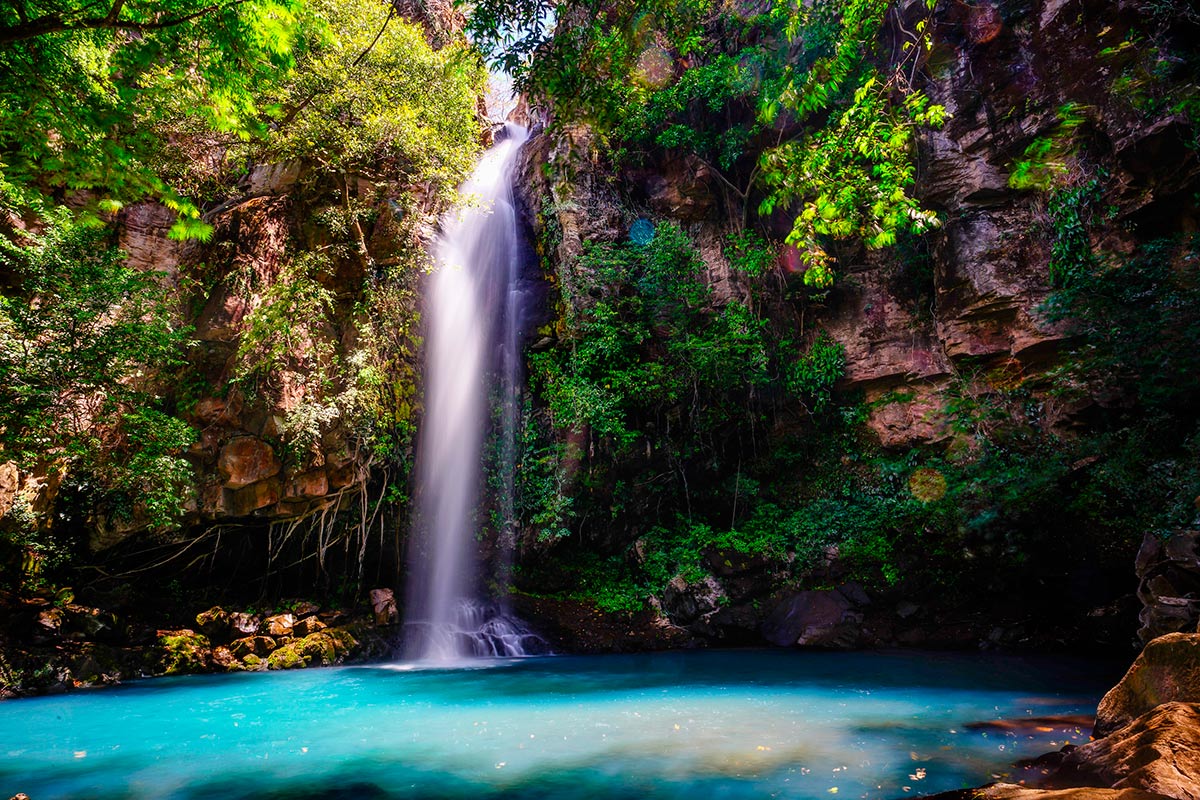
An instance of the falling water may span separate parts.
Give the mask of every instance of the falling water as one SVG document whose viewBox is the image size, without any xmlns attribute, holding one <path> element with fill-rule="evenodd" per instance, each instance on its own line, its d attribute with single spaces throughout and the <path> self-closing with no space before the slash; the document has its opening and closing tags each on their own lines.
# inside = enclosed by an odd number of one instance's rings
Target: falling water
<svg viewBox="0 0 1200 800">
<path fill-rule="evenodd" d="M 507 613 L 502 603 L 483 603 L 474 594 L 478 526 L 474 519 L 480 500 L 489 396 L 495 388 L 500 399 L 500 473 L 503 477 L 499 503 L 503 526 L 499 534 L 503 582 L 515 535 L 512 494 L 521 374 L 520 352 L 527 304 L 521 287 L 519 242 L 511 179 L 517 155 L 528 134 L 523 128 L 509 123 L 497 136 L 497 144 L 485 154 L 462 191 L 469 203 L 445 223 L 436 246 L 437 269 L 431 280 L 426 311 L 426 393 L 417 464 L 419 499 L 407 603 L 407 657 L 444 664 L 469 657 L 523 655 L 538 639 Z"/>
</svg>

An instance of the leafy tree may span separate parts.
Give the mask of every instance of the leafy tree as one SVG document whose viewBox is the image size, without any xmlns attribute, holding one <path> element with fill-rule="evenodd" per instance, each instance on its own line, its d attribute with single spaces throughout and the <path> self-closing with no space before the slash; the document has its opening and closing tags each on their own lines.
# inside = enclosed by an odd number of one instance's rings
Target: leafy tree
<svg viewBox="0 0 1200 800">
<path fill-rule="evenodd" d="M 271 159 L 299 158 L 333 174 L 353 173 L 380 180 L 398 180 L 434 187 L 446 197 L 466 175 L 478 154 L 480 125 L 475 104 L 484 89 L 487 74 L 477 55 L 459 41 L 437 49 L 426 40 L 427 31 L 398 17 L 392 3 L 364 4 L 347 0 L 311 0 L 309 8 L 324 24 L 307 26 L 295 69 L 277 91 L 261 93 L 259 105 L 283 110 L 275 129 L 258 143 L 251 155 Z M 373 7 L 377 13 L 363 13 Z"/>
<path fill-rule="evenodd" d="M 187 331 L 173 322 L 167 294 L 156 275 L 133 270 L 102 229 L 72 223 L 65 211 L 53 212 L 43 233 L 22 235 L 14 242 L 0 238 L 0 273 L 20 288 L 0 294 L 0 451 L 25 469 L 56 470 L 97 494 L 96 502 L 113 501 L 130 511 L 137 504 L 153 524 L 165 525 L 177 517 L 191 471 L 181 454 L 195 437 L 189 426 L 165 412 L 159 392 L 164 378 L 182 362 Z"/>
<path fill-rule="evenodd" d="M 0 205 L 16 208 L 42 204 L 45 198 L 66 191 L 90 190 L 91 212 L 112 212 L 122 203 L 148 196 L 163 201 L 181 216 L 171 233 L 175 238 L 204 237 L 210 230 L 200 219 L 199 209 L 161 179 L 158 158 L 171 126 L 194 124 L 237 140 L 263 131 L 272 111 L 258 104 L 264 88 L 289 75 L 293 66 L 293 47 L 303 20 L 316 25 L 314 18 L 300 16 L 300 0 L 115 0 L 99 3 L 88 0 L 15 0 L 0 7 Z"/>
<path fill-rule="evenodd" d="M 471 22 L 502 62 L 518 65 L 521 83 L 536 97 L 542 97 L 560 121 L 587 120 L 609 139 L 618 159 L 645 152 L 646 148 L 687 152 L 704 160 L 745 217 L 753 195 L 763 215 L 782 208 L 796 213 L 788 242 L 797 247 L 807 266 L 805 283 L 826 289 L 834 279 L 828 241 L 856 238 L 871 248 L 891 247 L 903 233 L 920 233 L 936 225 L 938 219 L 912 197 L 914 131 L 943 123 L 946 109 L 931 103 L 914 82 L 931 44 L 927 18 L 919 21 L 903 42 L 900 58 L 885 56 L 884 23 L 894 4 L 889 0 L 799 3 L 779 0 L 763 15 L 739 14 L 705 0 L 628 4 L 560 3 L 553 11 L 563 21 L 550 38 L 530 21 L 549 12 L 543 1 L 484 3 Z"/>
</svg>

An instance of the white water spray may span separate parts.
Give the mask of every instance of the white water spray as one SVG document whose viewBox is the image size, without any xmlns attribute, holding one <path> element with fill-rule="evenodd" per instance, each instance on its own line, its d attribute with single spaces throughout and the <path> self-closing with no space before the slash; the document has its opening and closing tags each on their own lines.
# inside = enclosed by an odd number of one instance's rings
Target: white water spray
<svg viewBox="0 0 1200 800">
<path fill-rule="evenodd" d="M 406 611 L 406 656 L 425 662 L 448 663 L 475 656 L 522 656 L 538 639 L 496 603 L 484 603 L 474 596 L 478 525 L 474 517 L 480 501 L 489 393 L 497 381 L 501 406 L 501 472 L 504 478 L 500 501 L 504 528 L 500 533 L 501 561 L 507 563 L 513 541 L 512 477 L 521 375 L 520 349 L 526 303 L 520 285 L 520 251 L 511 179 L 518 152 L 528 135 L 522 127 L 507 124 L 462 190 L 470 203 L 446 221 L 436 246 L 437 271 L 431 279 L 426 310 L 425 408 L 417 456 L 418 512 L 409 562 L 410 572 Z"/>
</svg>

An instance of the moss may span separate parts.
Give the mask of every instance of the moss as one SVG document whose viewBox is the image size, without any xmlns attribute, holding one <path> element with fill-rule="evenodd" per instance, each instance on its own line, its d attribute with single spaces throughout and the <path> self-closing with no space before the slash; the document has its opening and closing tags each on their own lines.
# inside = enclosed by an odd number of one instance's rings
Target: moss
<svg viewBox="0 0 1200 800">
<path fill-rule="evenodd" d="M 167 674 L 183 674 L 207 671 L 210 652 L 210 644 L 207 637 L 189 630 L 183 630 L 164 633 L 159 638 L 159 645 L 161 649 L 161 669 Z"/>
<path fill-rule="evenodd" d="M 269 655 L 266 662 L 269 669 L 275 670 L 282 669 L 294 669 L 306 666 L 305 660 L 296 649 L 295 643 L 291 643 L 277 649 Z"/>
<path fill-rule="evenodd" d="M 321 632 L 321 634 L 328 638 L 332 643 L 337 656 L 341 657 L 345 657 L 352 654 L 359 647 L 359 641 L 348 628 L 331 628 Z"/>
<path fill-rule="evenodd" d="M 327 665 L 335 663 L 337 656 L 335 640 L 324 632 L 318 632 L 303 638 L 294 640 L 277 649 L 268 656 L 267 662 L 269 669 L 291 669 L 314 665 Z"/>
<path fill-rule="evenodd" d="M 246 655 L 242 660 L 242 662 L 247 670 L 254 671 L 258 671 L 267 668 L 267 662 L 258 656 L 251 653 Z"/>
</svg>

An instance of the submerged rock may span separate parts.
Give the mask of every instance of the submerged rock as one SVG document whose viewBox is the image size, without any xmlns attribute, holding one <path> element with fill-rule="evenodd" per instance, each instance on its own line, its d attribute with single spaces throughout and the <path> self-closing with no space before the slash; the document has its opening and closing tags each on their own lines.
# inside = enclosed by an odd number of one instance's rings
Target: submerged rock
<svg viewBox="0 0 1200 800">
<path fill-rule="evenodd" d="M 1163 800 L 1163 796 L 1145 790 L 1128 788 L 1122 789 L 1087 787 L 1078 787 L 1049 790 L 1036 789 L 1014 784 L 996 783 L 981 788 L 952 791 L 931 796 L 926 800 Z"/>
</svg>

